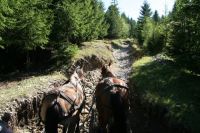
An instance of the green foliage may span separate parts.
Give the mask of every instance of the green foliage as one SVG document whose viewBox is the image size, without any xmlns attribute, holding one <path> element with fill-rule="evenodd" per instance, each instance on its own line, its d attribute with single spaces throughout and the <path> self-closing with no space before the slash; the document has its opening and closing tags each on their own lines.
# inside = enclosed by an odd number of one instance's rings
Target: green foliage
<svg viewBox="0 0 200 133">
<path fill-rule="evenodd" d="M 136 38 L 137 36 L 137 28 L 136 30 L 137 26 L 136 21 L 132 19 L 129 19 L 129 23 L 130 27 L 129 36 L 133 38 Z"/>
<path fill-rule="evenodd" d="M 105 18 L 106 18 L 106 22 L 109 24 L 108 33 L 108 37 L 111 38 L 117 38 L 121 37 L 122 32 L 121 34 L 122 25 L 121 22 L 122 22 L 120 17 L 119 10 L 116 5 L 112 5 L 110 6 L 109 6 L 108 10 L 107 10 Z"/>
<path fill-rule="evenodd" d="M 11 26 L 7 23 L 9 23 L 9 19 L 4 15 L 9 15 L 13 13 L 13 10 L 9 7 L 8 2 L 7 0 L 0 0 L 0 49 L 3 48 L 1 49 L 5 48 L 4 39 L 3 41 L 2 34 L 4 30 L 5 32 L 5 28 Z"/>
<path fill-rule="evenodd" d="M 121 26 L 122 24 L 121 31 L 121 36 L 122 38 L 126 38 L 130 36 L 129 33 L 130 35 L 130 26 L 126 20 L 122 17 L 121 18 Z"/>
<path fill-rule="evenodd" d="M 61 66 L 61 65 L 65 64 L 65 65 L 70 63 L 72 58 L 73 58 L 79 49 L 77 45 L 69 43 L 70 42 L 62 42 L 57 45 L 59 45 L 57 49 L 53 52 L 53 55 L 52 60 L 54 60 L 54 63 L 55 61 L 57 66 Z"/>
<path fill-rule="evenodd" d="M 106 17 L 106 21 L 109 26 L 108 30 L 108 34 L 107 37 L 110 38 L 121 38 L 134 37 L 136 33 L 135 26 L 136 28 L 136 22 L 133 20 L 129 18 L 124 14 L 126 13 L 122 13 L 120 16 L 119 10 L 120 9 L 118 9 L 116 4 L 112 5 L 108 8 L 108 9 L 105 16 Z"/>
<path fill-rule="evenodd" d="M 200 22 L 200 7 L 198 1 L 181 0 L 177 0 L 174 9 L 172 13 L 172 20 L 170 24 L 170 35 L 168 41 L 169 45 L 167 47 L 168 51 L 168 55 L 169 55 L 175 59 L 184 66 L 191 70 L 195 72 L 200 73 L 200 26 L 199 28 Z"/>
<path fill-rule="evenodd" d="M 121 17 L 122 21 L 122 37 L 129 37 L 133 38 L 136 37 L 136 21 L 131 18 L 128 18 L 125 13 L 122 13 Z"/>
<path fill-rule="evenodd" d="M 137 37 L 139 44 L 141 44 L 142 46 L 144 39 L 142 37 L 142 32 L 146 19 L 146 18 L 150 17 L 152 13 L 150 7 L 150 5 L 145 1 L 144 0 L 143 6 L 142 6 L 140 11 L 140 15 L 137 22 Z"/>
<path fill-rule="evenodd" d="M 158 14 L 157 9 L 154 13 L 152 19 L 153 17 L 153 19 L 156 23 L 160 21 L 160 18 Z"/>
<path fill-rule="evenodd" d="M 199 121 L 200 117 L 199 113 L 200 109 L 198 105 L 199 103 L 199 98 L 200 88 L 199 90 L 200 82 L 200 78 L 198 75 L 194 75 L 190 72 L 180 68 L 175 65 L 173 61 L 161 56 L 156 58 L 154 57 L 144 57 L 133 64 L 133 68 L 134 72 L 133 73 L 132 78 L 138 89 L 134 91 L 141 96 L 142 100 L 152 105 L 156 105 L 167 108 L 169 110 L 165 117 L 169 116 L 169 120 L 172 124 L 177 122 L 184 124 L 184 126 L 191 130 L 191 132 L 198 133 L 200 129 L 199 125 L 197 121 Z"/>
<path fill-rule="evenodd" d="M 146 18 L 146 23 L 144 25 L 142 32 L 142 37 L 144 40 L 144 42 L 143 46 L 144 46 L 148 53 L 152 54 L 156 54 L 162 51 L 162 50 L 164 46 L 164 27 L 162 23 L 158 24 L 150 18 Z"/>
<path fill-rule="evenodd" d="M 109 27 L 105 20 L 105 16 L 103 4 L 100 0 L 100 2 L 97 0 L 92 0 L 92 11 L 91 11 L 92 13 L 90 17 L 91 18 L 92 18 L 91 22 L 89 19 L 88 23 L 90 23 L 90 33 L 88 37 L 88 40 L 94 39 L 101 38 L 105 37 L 107 34 L 108 27 Z"/>
<path fill-rule="evenodd" d="M 38 0 L 32 1 L 28 0 L 12 0 L 7 3 L 10 11 L 10 13 L 4 14 L 4 16 L 6 21 L 6 25 L 3 32 L 2 33 L 2 39 L 4 40 L 4 44 L 3 44 L 5 47 L 9 45 L 17 45 L 23 49 L 33 49 L 37 47 L 38 46 L 43 46 L 43 45 L 48 43 L 48 35 L 50 34 L 52 22 L 52 18 L 50 14 L 53 13 L 48 9 L 48 5 L 43 3 L 40 3 L 42 2 Z M 49 0 L 47 0 L 43 2 L 47 2 Z"/>
<path fill-rule="evenodd" d="M 66 48 L 70 47 L 71 43 L 79 44 L 84 41 L 106 37 L 107 33 L 108 25 L 105 20 L 105 15 L 103 7 L 103 3 L 98 0 L 0 0 L 0 42 L 1 58 L 2 58 L 13 57 L 13 64 L 8 63 L 8 66 L 16 66 L 14 62 L 20 59 L 20 64 L 28 66 L 32 63 L 29 54 L 36 52 L 34 57 L 32 57 L 33 59 L 39 56 L 38 49 L 43 50 L 48 52 L 47 56 L 57 56 L 57 53 L 53 54 L 49 54 L 53 51 L 60 51 L 60 54 L 63 54 L 63 57 L 69 54 L 69 59 L 71 56 L 70 51 L 66 52 Z M 2 66 L 0 64 L 0 69 L 7 68 L 3 63 Z M 63 42 L 71 42 L 69 43 L 61 43 Z M 16 58 L 16 54 L 18 53 Z"/>
<path fill-rule="evenodd" d="M 55 22 L 53 27 L 53 31 L 51 35 L 52 40 L 55 41 L 69 41 L 74 43 L 78 43 L 89 40 L 93 39 L 97 39 L 99 37 L 103 37 L 107 34 L 106 32 L 108 27 L 105 22 L 104 18 L 104 14 L 103 5 L 102 3 L 96 0 L 86 0 L 82 1 L 78 0 L 65 0 L 57 3 L 57 7 L 55 9 Z"/>
</svg>

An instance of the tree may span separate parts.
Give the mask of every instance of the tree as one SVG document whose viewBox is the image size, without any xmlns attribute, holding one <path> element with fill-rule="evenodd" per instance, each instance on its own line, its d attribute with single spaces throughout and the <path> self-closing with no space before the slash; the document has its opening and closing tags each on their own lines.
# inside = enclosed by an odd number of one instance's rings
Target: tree
<svg viewBox="0 0 200 133">
<path fill-rule="evenodd" d="M 111 5 L 106 12 L 106 17 L 105 15 L 106 21 L 109 25 L 108 32 L 108 38 L 119 38 L 121 35 L 121 30 L 122 28 L 120 15 L 119 10 L 116 5 Z"/>
<path fill-rule="evenodd" d="M 147 18 L 142 31 L 142 36 L 144 39 L 144 47 L 145 49 L 148 53 L 153 55 L 158 53 L 161 52 L 164 46 L 164 25 L 161 23 L 155 23 L 153 19 L 151 18 Z"/>
<path fill-rule="evenodd" d="M 51 36 L 52 41 L 68 41 L 74 43 L 78 43 L 100 37 L 104 37 L 107 33 L 106 32 L 108 27 L 105 22 L 104 11 L 102 2 L 100 2 L 97 0 L 63 0 L 65 1 L 60 1 L 57 3 L 57 7 L 54 12 L 55 20 Z"/>
<path fill-rule="evenodd" d="M 200 37 L 199 39 L 200 33 L 200 29 L 198 25 L 200 24 L 200 10 L 199 1 L 195 0 L 189 1 L 191 0 L 177 0 L 175 6 L 175 7 L 172 13 L 172 18 L 170 35 L 168 41 L 169 44 L 167 48 L 168 50 L 168 55 L 169 55 L 175 59 L 176 61 L 180 63 L 187 68 L 193 71 L 200 73 L 200 46 Z"/>
<path fill-rule="evenodd" d="M 140 11 L 140 15 L 137 22 L 137 38 L 139 43 L 142 44 L 144 40 L 143 40 L 142 36 L 142 32 L 146 19 L 146 18 L 150 17 L 152 13 L 150 7 L 150 6 L 145 0 L 142 6 Z"/>
<path fill-rule="evenodd" d="M 121 14 L 122 22 L 122 26 L 123 24 L 122 29 L 123 33 L 122 34 L 123 37 L 134 37 L 135 31 L 136 22 L 131 18 L 127 17 L 125 13 L 123 13 Z"/>
<path fill-rule="evenodd" d="M 9 11 L 10 9 L 10 15 L 6 14 L 5 16 L 6 24 L 7 22 L 6 28 L 2 33 L 2 37 L 4 41 L 4 46 L 10 46 L 14 45 L 22 49 L 28 49 L 30 50 L 35 48 L 38 46 L 42 46 L 48 43 L 48 37 L 50 33 L 52 24 L 52 16 L 50 15 L 52 11 L 48 9 L 48 4 L 42 3 L 39 1 L 23 0 L 20 0 L 16 1 L 10 1 L 8 5 L 7 4 Z M 48 0 L 47 0 L 43 2 L 48 2 Z"/>
<path fill-rule="evenodd" d="M 88 40 L 94 39 L 101 38 L 105 37 L 107 35 L 108 25 L 105 20 L 105 15 L 104 10 L 103 3 L 98 1 L 99 0 L 92 0 L 92 9 L 91 13 L 92 12 L 88 23 L 90 24 L 90 33 L 88 37 Z"/>
<path fill-rule="evenodd" d="M 155 11 L 152 18 L 153 18 L 153 19 L 156 23 L 159 22 L 160 19 L 158 13 L 156 9 Z"/>
<path fill-rule="evenodd" d="M 129 31 L 129 37 L 134 38 L 136 38 L 137 34 L 136 28 L 137 24 L 136 21 L 131 18 L 132 19 L 129 19 L 130 30 Z"/>
</svg>

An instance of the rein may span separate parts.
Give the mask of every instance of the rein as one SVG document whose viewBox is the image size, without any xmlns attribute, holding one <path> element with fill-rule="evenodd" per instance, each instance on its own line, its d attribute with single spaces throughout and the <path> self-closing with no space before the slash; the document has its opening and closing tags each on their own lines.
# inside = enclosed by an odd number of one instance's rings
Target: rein
<svg viewBox="0 0 200 133">
<path fill-rule="evenodd" d="M 89 116 L 92 110 L 93 106 L 95 102 L 94 97 L 95 99 L 94 95 L 95 91 L 95 88 L 92 93 L 93 96 L 92 101 L 92 106 L 91 104 L 90 108 L 88 112 L 88 114 L 85 119 L 85 120 L 82 121 L 83 125 L 89 118 Z"/>
</svg>

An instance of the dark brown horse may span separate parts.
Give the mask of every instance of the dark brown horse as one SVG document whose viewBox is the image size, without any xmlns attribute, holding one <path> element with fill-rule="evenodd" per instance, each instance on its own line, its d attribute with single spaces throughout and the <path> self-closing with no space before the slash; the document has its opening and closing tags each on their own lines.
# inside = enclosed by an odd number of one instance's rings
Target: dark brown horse
<svg viewBox="0 0 200 133">
<path fill-rule="evenodd" d="M 126 83 L 122 80 L 114 76 L 114 74 L 110 71 L 110 67 L 111 63 L 107 66 L 103 66 L 102 69 L 102 75 L 103 79 L 100 81 L 96 87 L 95 95 L 96 99 L 96 105 L 98 113 L 99 125 L 100 129 L 98 130 L 102 133 L 108 133 L 106 132 L 115 133 L 126 133 L 127 131 L 127 115 L 129 106 L 128 97 L 128 88 Z"/>
<path fill-rule="evenodd" d="M 80 114 L 84 103 L 85 97 L 84 93 L 82 88 L 81 81 L 83 78 L 83 70 L 79 68 L 77 68 L 73 74 L 72 74 L 68 83 L 56 89 L 49 92 L 43 99 L 41 104 L 40 113 L 40 117 L 43 122 L 44 122 L 45 126 L 45 132 L 48 133 L 56 133 L 58 132 L 57 128 L 59 124 L 63 125 L 63 133 L 79 132 L 79 126 Z"/>
</svg>

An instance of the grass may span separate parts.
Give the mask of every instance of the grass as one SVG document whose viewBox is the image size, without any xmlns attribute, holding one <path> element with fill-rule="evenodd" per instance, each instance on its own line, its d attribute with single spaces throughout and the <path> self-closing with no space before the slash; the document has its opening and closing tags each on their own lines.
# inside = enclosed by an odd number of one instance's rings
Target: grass
<svg viewBox="0 0 200 133">
<path fill-rule="evenodd" d="M 124 43 L 124 39 L 115 39 L 111 41 L 111 44 L 117 47 L 119 47 Z"/>
<path fill-rule="evenodd" d="M 19 81 L 13 81 L 8 83 L 4 83 L 2 84 L 7 84 L 0 87 L 1 92 L 0 97 L 0 107 L 1 109 L 4 108 L 7 103 L 15 99 L 25 97 L 34 96 L 38 91 L 43 89 L 47 87 L 48 87 L 48 85 L 49 81 L 54 80 L 65 79 L 65 76 L 62 74 L 58 72 L 54 72 L 54 73 L 47 75 L 41 76 L 33 76 L 29 78 Z"/>
<path fill-rule="evenodd" d="M 173 61 L 163 57 L 160 61 L 153 59 L 155 58 L 146 56 L 137 61 L 133 65 L 133 69 L 132 78 L 136 85 L 138 89 L 136 90 L 142 98 L 143 100 L 147 101 L 152 104 L 157 104 L 168 108 L 169 112 L 168 114 L 171 118 L 170 121 L 175 122 L 179 122 L 191 128 L 192 132 L 196 133 L 200 133 L 199 121 L 200 123 L 200 95 L 199 97 L 200 91 L 200 76 L 194 74 L 189 71 L 179 68 Z"/>
<path fill-rule="evenodd" d="M 0 92 L 1 90 L 0 99 L 0 109 L 3 109 L 7 104 L 7 103 L 12 101 L 18 98 L 23 98 L 31 96 L 34 96 L 39 91 L 47 87 L 48 87 L 48 85 L 49 81 L 54 80 L 65 79 L 66 77 L 62 74 L 58 72 L 53 72 L 55 73 L 45 75 L 41 75 L 28 77 L 25 77 L 25 79 L 9 81 L 1 81 L 0 84 Z M 67 54 L 62 54 L 57 56 L 63 60 L 63 58 L 68 58 L 64 56 L 66 55 L 67 57 L 69 52 L 70 56 L 72 57 L 72 61 L 76 61 L 83 58 L 92 56 L 94 55 L 104 60 L 114 60 L 113 57 L 111 49 L 111 43 L 110 41 L 100 40 L 95 40 L 97 41 L 88 42 L 84 42 L 81 49 L 79 49 L 75 47 L 70 47 L 66 49 L 61 49 L 61 52 L 65 52 Z M 66 64 L 64 65 L 68 65 L 70 64 Z"/>
<path fill-rule="evenodd" d="M 95 55 L 101 59 L 106 60 L 113 60 L 112 52 L 111 50 L 111 46 L 109 41 L 97 40 L 95 41 L 89 42 L 85 42 L 81 45 L 83 45 L 81 49 L 76 53 L 72 60 L 76 61 L 77 60 L 87 57 L 91 57 L 91 56 Z"/>
<path fill-rule="evenodd" d="M 17 81 L 18 80 L 10 81 L 4 81 L 0 82 L 0 88 L 1 92 L 0 97 L 0 108 L 3 108 L 6 104 L 8 102 L 20 97 L 22 98 L 32 96 L 38 92 L 40 90 L 45 87 L 47 87 L 49 81 L 52 80 L 65 79 L 65 76 L 60 73 L 56 72 L 52 73 L 54 74 L 49 74 L 41 76 L 42 75 L 37 76 L 33 76 L 29 78 L 27 78 Z M 68 49 L 72 49 L 73 55 L 72 60 L 76 61 L 82 58 L 89 57 L 95 55 L 100 58 L 104 60 L 113 60 L 112 52 L 111 49 L 111 45 L 110 41 L 96 40 L 97 41 L 89 42 L 85 42 L 82 44 L 82 48 L 79 50 L 75 48 L 75 50 L 73 47 Z M 67 53 L 69 52 L 67 51 L 66 51 Z"/>
</svg>

